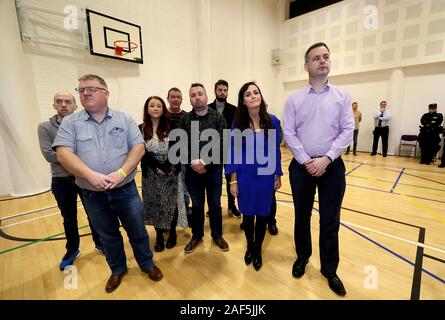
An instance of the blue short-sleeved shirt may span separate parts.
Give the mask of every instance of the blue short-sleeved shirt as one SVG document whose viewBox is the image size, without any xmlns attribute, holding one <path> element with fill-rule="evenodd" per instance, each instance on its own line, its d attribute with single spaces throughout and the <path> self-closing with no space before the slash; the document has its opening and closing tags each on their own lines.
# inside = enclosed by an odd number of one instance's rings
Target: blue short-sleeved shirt
<svg viewBox="0 0 445 320">
<path fill-rule="evenodd" d="M 137 144 L 143 144 L 144 140 L 136 123 L 132 117 L 126 113 L 113 110 L 108 108 L 106 116 L 100 124 L 89 113 L 84 110 L 65 117 L 59 128 L 56 138 L 52 146 L 54 148 L 61 146 L 72 148 L 74 152 L 90 169 L 104 174 L 108 174 L 119 169 L 125 161 L 130 150 Z M 80 188 L 97 191 L 87 180 L 76 177 L 76 183 Z M 119 187 L 133 180 L 137 170 L 133 170 L 118 186 Z"/>
</svg>

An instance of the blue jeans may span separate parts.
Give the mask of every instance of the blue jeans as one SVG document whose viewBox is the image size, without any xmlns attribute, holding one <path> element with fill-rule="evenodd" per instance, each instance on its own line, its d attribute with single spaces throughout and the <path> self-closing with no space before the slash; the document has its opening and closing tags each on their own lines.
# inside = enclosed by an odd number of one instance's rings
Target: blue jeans
<svg viewBox="0 0 445 320">
<path fill-rule="evenodd" d="M 192 238 L 196 240 L 202 239 L 204 235 L 204 223 L 205 219 L 204 215 L 205 195 L 207 191 L 207 201 L 209 209 L 209 217 L 211 232 L 212 239 L 218 239 L 222 237 L 222 216 L 221 201 L 220 201 L 222 190 L 222 169 L 213 170 L 209 170 L 205 173 L 201 175 L 192 170 L 190 166 L 187 166 L 185 178 L 186 183 L 192 202 Z"/>
<path fill-rule="evenodd" d="M 66 248 L 68 253 L 76 252 L 79 248 L 80 239 L 79 235 L 77 215 L 78 212 L 77 207 L 77 197 L 78 193 L 83 204 L 83 197 L 80 188 L 75 183 L 75 176 L 69 176 L 67 177 L 53 177 L 52 180 L 51 189 L 61 213 L 63 217 L 63 222 L 64 230 L 67 242 L 66 243 Z M 85 209 L 90 227 L 94 243 L 99 247 L 101 244 L 99 236 L 93 227 L 86 209 Z"/>
<path fill-rule="evenodd" d="M 113 274 L 120 274 L 127 270 L 123 239 L 119 229 L 121 221 L 123 227 L 126 231 L 137 262 L 142 271 L 146 271 L 152 268 L 154 264 L 152 259 L 153 255 L 149 246 L 149 238 L 144 223 L 142 202 L 138 193 L 134 180 L 121 187 L 107 191 L 97 192 L 83 189 L 84 201 L 89 213 L 94 227 L 99 234 L 103 245 L 108 264 Z"/>
</svg>

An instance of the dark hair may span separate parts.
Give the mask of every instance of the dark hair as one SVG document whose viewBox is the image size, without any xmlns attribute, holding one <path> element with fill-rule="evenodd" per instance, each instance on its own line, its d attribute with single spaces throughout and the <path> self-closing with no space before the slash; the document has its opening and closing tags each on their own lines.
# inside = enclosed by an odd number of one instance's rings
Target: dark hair
<svg viewBox="0 0 445 320">
<path fill-rule="evenodd" d="M 305 62 L 308 62 L 309 60 L 309 52 L 314 49 L 320 47 L 325 46 L 328 51 L 330 54 L 330 50 L 327 45 L 323 42 L 317 42 L 309 47 L 306 51 L 304 57 Z"/>
<path fill-rule="evenodd" d="M 435 103 L 431 103 L 433 104 L 429 104 L 428 108 L 431 109 L 437 109 L 437 104 Z"/>
<path fill-rule="evenodd" d="M 218 86 L 223 85 L 228 87 L 228 82 L 224 80 L 221 79 L 217 81 L 214 86 L 214 90 L 216 90 Z"/>
<path fill-rule="evenodd" d="M 192 83 L 190 89 L 196 87 L 201 87 L 205 90 L 204 84 L 203 86 L 201 83 Z"/>
<path fill-rule="evenodd" d="M 171 92 L 174 91 L 180 92 L 181 94 L 182 95 L 181 91 L 179 91 L 181 90 L 175 87 L 173 87 L 169 89 L 167 96 L 168 99 L 169 97 Z"/>
<path fill-rule="evenodd" d="M 171 126 L 170 125 L 170 117 L 165 103 L 161 97 L 157 96 L 150 96 L 146 101 L 144 105 L 143 112 L 144 112 L 143 117 L 143 135 L 145 140 L 150 140 L 153 136 L 153 126 L 150 115 L 148 113 L 148 108 L 150 100 L 156 99 L 160 101 L 162 105 L 162 114 L 159 120 L 158 128 L 156 133 L 159 139 L 162 140 L 167 137 L 170 131 Z"/>
<path fill-rule="evenodd" d="M 247 82 L 240 88 L 238 96 L 238 106 L 235 114 L 234 121 L 236 125 L 240 130 L 244 130 L 250 128 L 251 120 L 247 108 L 244 104 L 244 94 L 247 90 L 250 85 L 256 86 L 261 96 L 261 101 L 259 110 L 260 122 L 260 128 L 264 129 L 267 136 L 267 130 L 273 128 L 272 120 L 266 109 L 266 104 L 261 92 L 260 88 L 258 86 L 255 82 Z"/>
</svg>

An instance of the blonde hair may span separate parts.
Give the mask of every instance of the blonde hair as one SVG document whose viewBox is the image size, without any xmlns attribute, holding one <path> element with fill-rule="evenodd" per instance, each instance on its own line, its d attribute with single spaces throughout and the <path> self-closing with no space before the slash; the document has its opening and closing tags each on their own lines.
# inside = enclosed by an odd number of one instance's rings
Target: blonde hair
<svg viewBox="0 0 445 320">
<path fill-rule="evenodd" d="M 79 78 L 78 81 L 96 80 L 97 81 L 103 86 L 107 89 L 108 89 L 107 85 L 104 79 L 99 76 L 92 74 L 86 74 L 88 75 L 84 75 Z"/>
</svg>

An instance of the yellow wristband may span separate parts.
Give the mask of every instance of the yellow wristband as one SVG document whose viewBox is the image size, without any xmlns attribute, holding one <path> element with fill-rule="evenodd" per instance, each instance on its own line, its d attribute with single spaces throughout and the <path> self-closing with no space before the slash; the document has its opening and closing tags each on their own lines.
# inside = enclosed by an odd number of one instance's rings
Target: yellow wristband
<svg viewBox="0 0 445 320">
<path fill-rule="evenodd" d="M 235 184 L 239 181 L 235 180 L 230 182 L 229 181 L 229 185 Z"/>
<path fill-rule="evenodd" d="M 118 172 L 124 176 L 125 177 L 127 177 L 128 176 L 122 168 L 120 168 L 116 171 Z"/>
<path fill-rule="evenodd" d="M 206 165 L 204 161 L 201 159 L 199 159 L 199 162 L 203 165 L 205 166 Z"/>
</svg>

